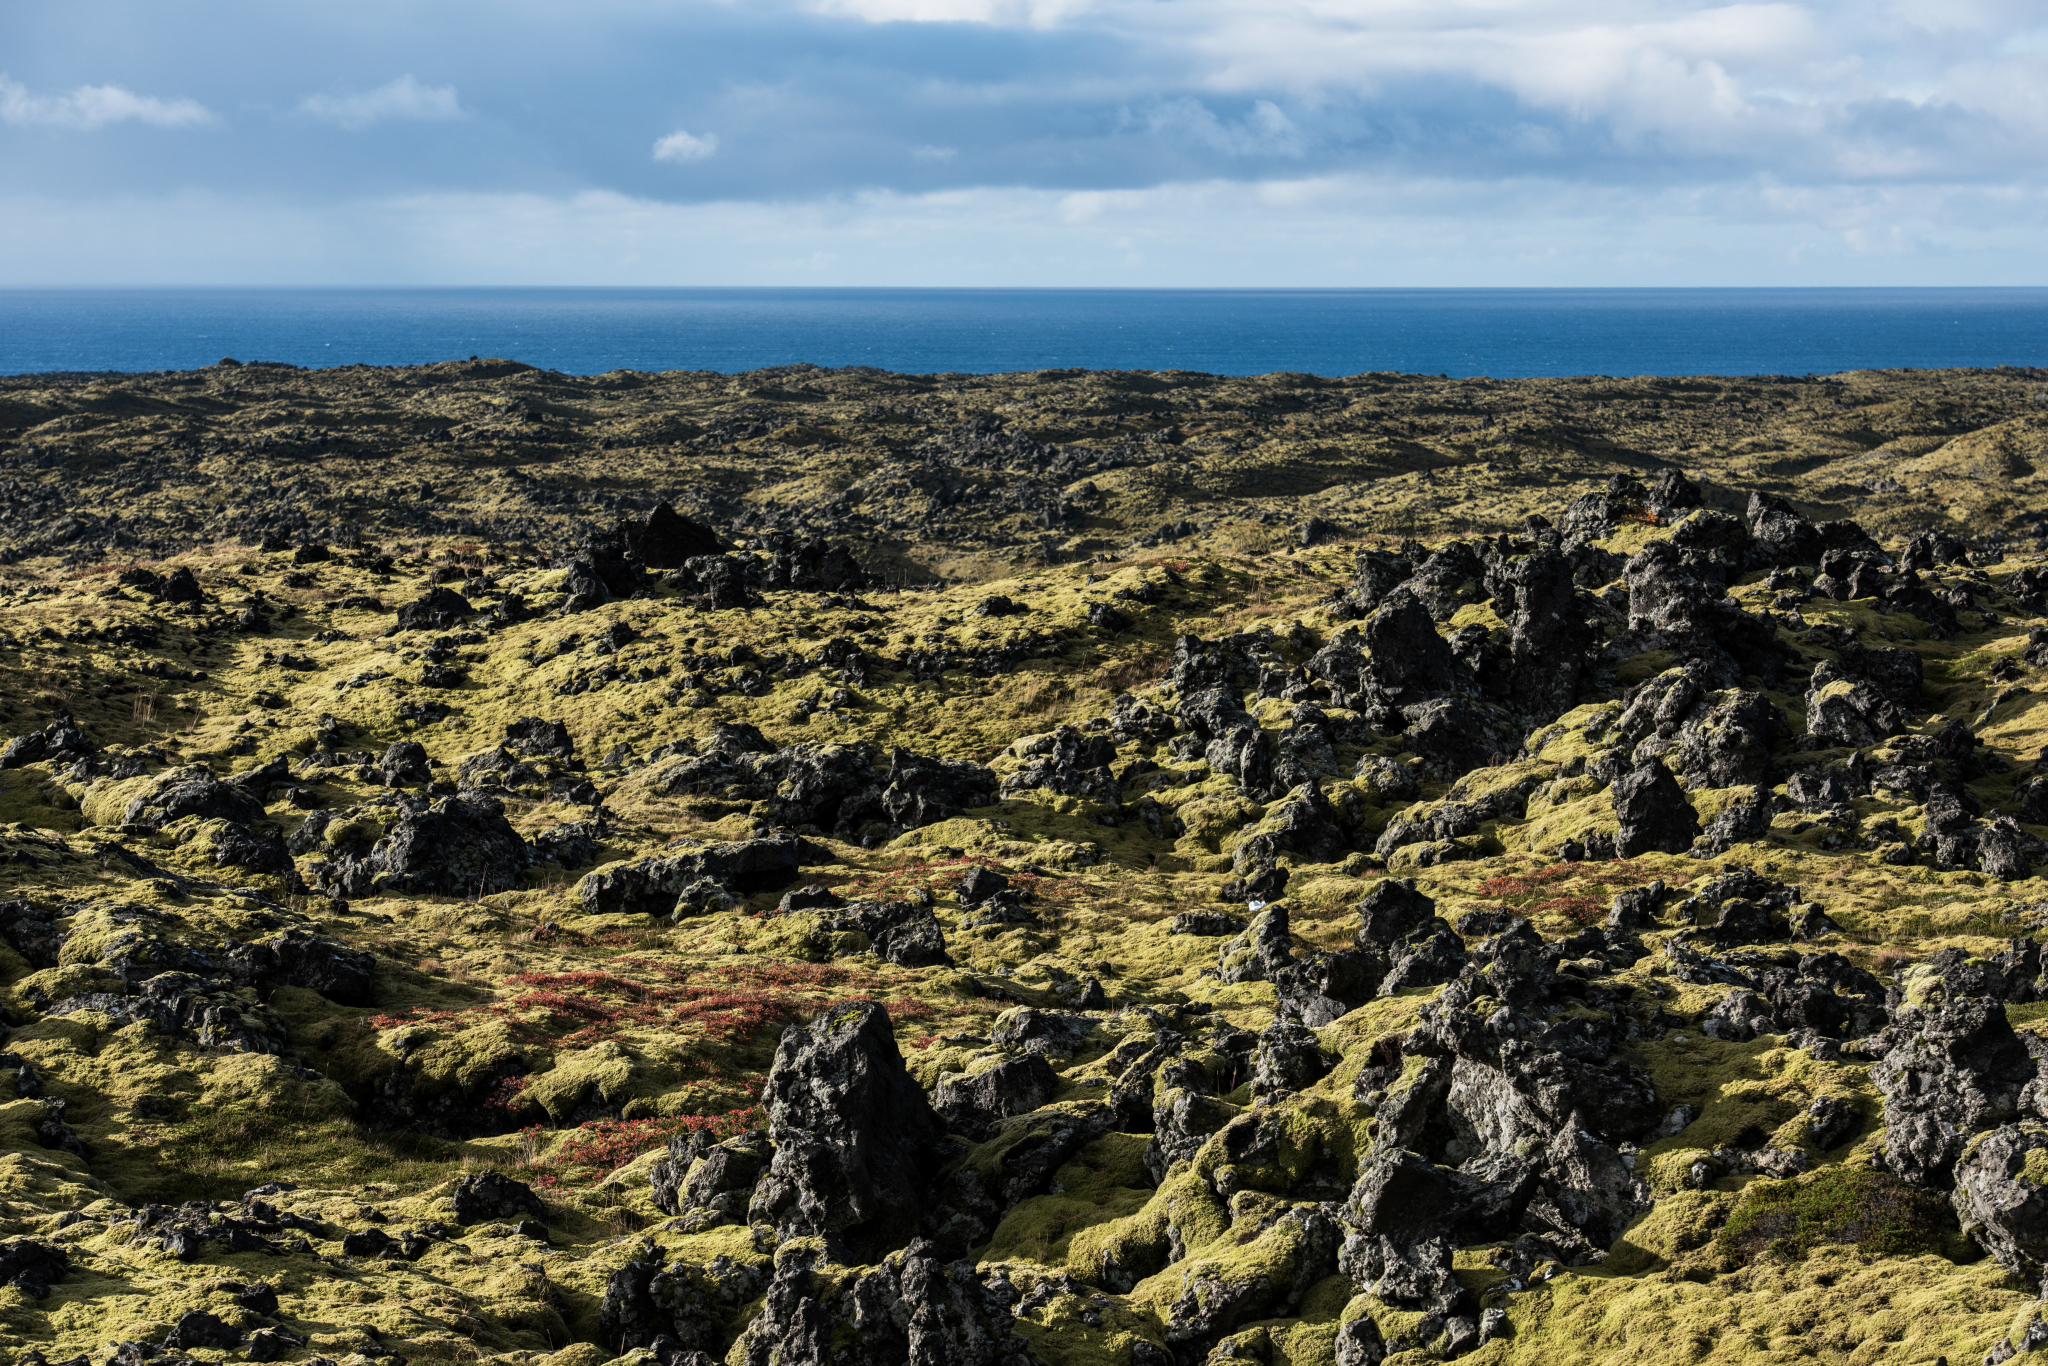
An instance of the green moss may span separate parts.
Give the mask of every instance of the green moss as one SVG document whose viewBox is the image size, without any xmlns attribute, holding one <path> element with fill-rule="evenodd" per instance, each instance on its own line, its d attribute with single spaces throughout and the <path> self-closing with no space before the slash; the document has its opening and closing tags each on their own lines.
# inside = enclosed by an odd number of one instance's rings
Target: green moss
<svg viewBox="0 0 2048 1366">
<path fill-rule="evenodd" d="M 1375 541 L 1447 532 L 1416 492 L 1421 468 L 1470 523 L 1508 529 L 1652 455 L 1721 449 L 1701 471 L 1717 504 L 1735 487 L 1811 495 L 1814 516 L 1853 515 L 1889 537 L 1920 523 L 1999 525 L 2011 519 L 1916 431 L 1904 395 L 1944 413 L 2033 400 L 2023 375 L 1841 375 L 1823 387 L 1737 381 L 1428 381 L 1398 377 L 1028 376 L 551 376 L 478 364 L 453 385 L 416 372 L 349 371 L 14 383 L 0 421 L 60 464 L 15 473 L 71 489 L 184 433 L 189 382 L 216 434 L 309 421 L 395 434 L 457 421 L 494 432 L 497 399 L 519 396 L 565 434 L 599 423 L 614 447 L 474 441 L 404 446 L 388 461 L 249 450 L 198 461 L 225 501 L 267 476 L 343 505 L 398 561 L 387 575 L 343 557 L 313 567 L 314 587 L 284 585 L 288 557 L 227 545 L 182 556 L 216 600 L 182 613 L 105 592 L 118 566 L 29 554 L 0 575 L 0 699 L 17 734 L 64 694 L 105 754 L 148 775 L 90 783 L 40 763 L 0 775 L 0 896 L 59 911 L 60 966 L 0 947 L 17 1052 L 87 1145 L 90 1160 L 40 1145 L 41 1099 L 0 1108 L 0 1221 L 79 1249 L 78 1269 L 40 1306 L 5 1291 L 5 1345 L 61 1360 L 115 1340 L 156 1341 L 185 1308 L 226 1304 L 220 1284 L 274 1277 L 311 1355 L 399 1355 L 428 1366 L 592 1366 L 605 1280 L 650 1241 L 679 1263 L 761 1259 L 744 1227 L 682 1236 L 652 1207 L 648 1171 L 686 1120 L 746 1126 L 781 1024 L 858 996 L 886 1001 L 920 1084 L 998 1061 L 984 1041 L 1004 1007 L 1063 1008 L 1059 987 L 1094 977 L 1126 1011 L 1058 1079 L 1064 1115 L 1100 1102 L 1113 1046 L 1176 1030 L 1224 1135 L 1152 1190 L 1141 1135 L 1108 1134 L 1006 1215 L 984 1255 L 1028 1288 L 1063 1270 L 1085 1283 L 1017 1323 L 1047 1366 L 1127 1362 L 1190 1268 L 1232 1277 L 1289 1274 L 1285 1254 L 1255 1231 L 1310 1184 L 1350 1180 L 1373 1123 L 1353 1094 L 1361 1069 L 1397 1046 L 1436 991 L 1372 1000 L 1319 1032 L 1335 1070 L 1298 1095 L 1246 1113 L 1243 1069 L 1202 1045 L 1215 1024 L 1263 1029 L 1279 1005 L 1272 984 L 1216 981 L 1217 940 L 1164 932 L 1177 911 L 1213 906 L 1236 847 L 1269 810 L 1156 737 L 1118 744 L 1123 811 L 1040 790 L 869 845 L 830 837 L 802 874 L 859 901 L 932 890 L 954 967 L 900 970 L 810 915 L 767 916 L 780 888 L 685 923 L 581 914 L 574 869 L 541 865 L 519 891 L 478 901 L 370 893 L 345 910 L 213 863 L 223 826 L 187 817 L 154 834 L 111 827 L 171 775 L 203 761 L 217 775 L 287 756 L 309 801 L 348 814 L 300 867 L 381 836 L 396 811 L 352 766 L 301 767 L 322 746 L 349 753 L 418 738 L 445 776 L 523 715 L 562 720 L 578 748 L 505 799 L 526 836 L 588 814 L 551 791 L 589 778 L 614 816 L 602 857 L 631 860 L 688 839 L 742 839 L 779 814 L 773 798 L 666 790 L 680 759 L 641 763 L 655 748 L 744 720 L 776 742 L 875 743 L 1015 768 L 1053 727 L 1101 716 L 1126 689 L 1155 700 L 1178 635 L 1259 631 L 1290 668 L 1347 627 L 1327 605 L 1353 581 L 1356 543 L 1281 553 L 1271 530 L 1229 512 L 1180 546 L 1116 550 L 1204 498 L 1246 499 L 1286 518 L 1307 507 Z M 1662 1108 L 1695 1105 L 1693 1125 L 1640 1156 L 1659 1200 L 1607 1257 L 1503 1298 L 1489 1247 L 1458 1249 L 1459 1280 L 1508 1311 L 1513 1332 L 1474 1361 L 1977 1359 L 2034 1304 L 1996 1268 L 1842 1242 L 1820 1198 L 1765 1205 L 1753 1178 L 1693 1191 L 1691 1164 L 1720 1146 L 1762 1143 L 1856 1166 L 1884 1140 L 1866 1061 L 1822 1064 L 1771 1039 L 1724 1046 L 1691 1026 L 1723 993 L 1666 976 L 1655 930 L 1643 961 L 1597 974 L 1627 1017 Z M 905 511 L 929 536 L 860 546 L 864 561 L 944 572 L 952 586 L 851 600 L 772 592 L 753 610 L 709 612 L 668 590 L 560 616 L 561 571 L 504 546 L 462 548 L 375 525 L 392 479 L 429 479 L 452 516 L 519 518 L 543 542 L 573 543 L 620 498 L 712 486 L 773 514 L 860 497 L 878 527 Z M 446 1220 L 453 1176 L 486 1164 L 551 1188 L 553 1249 L 481 1229 L 412 1263 L 344 1262 L 332 1237 L 305 1254 L 175 1261 L 95 1218 L 55 1231 L 57 1212 L 233 1194 L 275 1178 L 331 1229 Z M 1824 849 L 1789 818 L 1732 857 L 1631 860 L 1628 878 L 1700 879 L 1739 863 L 1802 888 L 1848 931 L 1826 945 L 1882 972 L 1949 946 L 1996 953 L 2046 892 Z M 1168 460 L 1092 473 L 1088 523 L 1048 548 L 1011 513 L 976 515 L 972 547 L 945 529 L 1007 476 L 975 469 L 950 510 L 874 477 L 939 426 L 1000 410 L 1007 425 L 1083 451 L 1174 422 L 1188 438 Z M 1542 902 L 1499 890 L 1551 862 L 1564 839 L 1613 830 L 1606 796 L 1563 769 L 1612 746 L 1613 697 L 1525 736 L 1525 758 L 1424 787 L 1431 799 L 1474 800 L 1534 780 L 1526 821 L 1493 822 L 1420 879 L 1446 917 Z M 279 1054 L 239 1053 L 90 1011 L 49 1018 L 44 1005 L 268 938 L 291 925 L 376 954 L 375 1006 L 344 1008 L 301 986 L 216 992 Z M 1918 654 L 1943 715 L 1978 716 L 2023 665 L 2025 611 L 2005 600 L 1943 642 L 1874 603 L 1809 602 L 1806 616 Z M 1371 842 L 1402 805 L 1343 771 L 1400 744 L 1332 708 L 1348 858 L 1289 867 L 1297 944 L 1348 945 Z M 426 630 L 385 637 L 391 614 L 334 605 L 354 593 L 406 601 L 455 553 L 541 612 L 469 644 Z M 1329 1366 L 1339 1317 L 1372 1312 L 1395 1340 L 1421 1316 L 1370 1302 L 1333 1276 L 1227 1336 L 1265 1366 Z M 1611 427 L 1625 461 L 1603 445 L 1390 438 L 1375 426 L 1424 396 Z M 1824 501 L 1871 442 L 1837 435 L 1844 403 L 1953 510 Z M 1036 926 L 963 933 L 951 888 L 965 860 L 1034 869 Z M 1978 731 L 2009 766 L 1968 786 L 1992 810 L 2048 737 L 2048 701 L 2012 697 Z M 842 635 L 873 661 L 840 706 L 813 708 L 844 681 L 824 671 L 738 683 L 731 647 L 806 659 Z M 1036 653 L 1010 672 L 915 681 L 883 662 L 915 646 Z M 391 1121 L 396 1092 L 510 1130 L 461 1142 L 358 1127 Z M 1846 1153 L 1813 1154 L 1804 1127 L 1815 1096 L 1842 1098 L 1866 1120 Z M 427 689 L 407 655 L 439 637 L 471 673 L 459 689 Z M 657 676 L 565 691 L 600 668 L 594 636 L 621 623 L 638 635 L 606 662 Z M 1740 1201 L 1743 1235 L 1810 1247 L 1740 1262 L 1716 1240 Z M 123 519 L 192 514 L 181 493 L 123 493 Z M 316 413 L 228 392 L 232 384 L 327 391 Z M 1704 413 L 1751 421 L 1735 401 L 1772 404 L 1772 437 L 1739 438 Z M 231 611 L 258 584 L 272 608 L 270 633 L 234 631 Z M 1918 830 L 1925 813 L 1881 792 L 1856 814 Z M 1476 582 L 1446 628 L 1503 625 Z M 1136 624 L 1112 639 L 1085 622 L 1090 602 L 1120 602 Z M 101 847 L 116 842 L 190 884 L 154 883 Z M 828 1267 L 814 1291 L 841 1306 L 861 1269 Z M 1622 687 L 1671 666 L 1655 651 L 1618 661 Z M 1624 554 L 1672 530 L 1631 523 L 1606 542 Z M 1604 905 L 1607 867 L 1572 875 L 1568 890 Z M 1263 728 L 1290 725 L 1290 699 L 1250 699 Z M 1803 725 L 1797 669 L 1771 702 Z M 1008 1161 L 1004 1136 L 966 1156 L 995 1173 Z M 777 435 L 699 442 L 731 419 Z M 266 818 L 289 831 L 303 816 L 280 790 Z M 974 615 L 990 592 L 1025 605 L 1022 615 Z M 1732 595 L 1755 608 L 1771 595 L 1752 572 Z M 1537 916 L 1546 937 L 1576 928 L 1576 912 Z M 115 625 L 156 631 L 156 647 L 122 645 Z M 1703 817 L 1746 792 L 1692 793 Z M 1932 1002 L 1936 981 L 1909 970 L 1908 997 Z M 2008 1012 L 2027 1031 L 2048 1021 L 2047 1005 Z M 1254 1123 L 1271 1144 L 1228 1160 Z M 411 709 L 436 699 L 457 708 L 444 723 Z M 167 684 L 156 664 L 208 675 Z M 1654 402 L 1654 422 L 1614 416 Z"/>
<path fill-rule="evenodd" d="M 88 794 L 80 804 L 81 812 L 89 824 L 108 826 L 121 824 L 130 805 L 155 789 L 156 780 L 150 777 L 137 777 L 121 781 L 103 780 L 92 785 Z"/>
<path fill-rule="evenodd" d="M 1615 669 L 1616 682 L 1624 687 L 1639 683 L 1666 672 L 1672 665 L 1674 657 L 1669 650 L 1653 650 L 1630 657 L 1619 664 Z"/>
<path fill-rule="evenodd" d="M 318 1169 L 330 1183 L 390 1182 L 419 1191 L 461 1172 L 462 1145 L 406 1132 L 368 1133 L 337 1117 L 325 1096 L 302 1106 L 282 1095 L 258 1105 L 187 1107 L 184 1117 L 150 1131 L 151 1163 L 124 1183 L 123 1196 L 134 1201 L 237 1198 L 253 1186 Z"/>
<path fill-rule="evenodd" d="M 1054 1183 L 1059 1193 L 1026 1198 L 1006 1214 L 978 1256 L 980 1260 L 1025 1261 L 1054 1265 L 1069 1263 L 1077 1235 L 1096 1226 L 1133 1216 L 1148 1205 L 1154 1193 L 1142 1158 L 1150 1139 L 1144 1135 L 1110 1134 L 1084 1147 L 1072 1162 L 1055 1172 Z"/>
<path fill-rule="evenodd" d="M 1584 841 L 1587 836 L 1597 833 L 1613 839 L 1619 830 L 1610 791 L 1604 788 L 1581 797 L 1576 788 L 1570 790 L 1570 799 L 1550 805 L 1538 816 L 1532 803 L 1532 819 L 1512 834 L 1516 847 L 1552 854 L 1568 840 Z"/>
<path fill-rule="evenodd" d="M 1874 1256 L 1908 1257 L 1934 1253 L 1962 1260 L 1965 1246 L 1947 1202 L 1886 1173 L 1859 1167 L 1835 1166 L 1782 1182 L 1758 1181 L 1746 1188 L 1715 1239 L 1726 1259 L 1739 1266 L 1766 1254 L 1789 1259 L 1801 1259 L 1823 1244 L 1840 1244 Z"/>
</svg>

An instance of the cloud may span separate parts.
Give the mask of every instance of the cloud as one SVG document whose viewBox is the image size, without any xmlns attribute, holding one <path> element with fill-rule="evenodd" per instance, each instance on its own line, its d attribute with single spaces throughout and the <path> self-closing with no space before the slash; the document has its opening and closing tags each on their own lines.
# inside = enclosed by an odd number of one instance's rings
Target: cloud
<svg viewBox="0 0 2048 1366">
<path fill-rule="evenodd" d="M 694 135 L 686 131 L 679 130 L 658 140 L 653 146 L 653 156 L 656 161 L 682 163 L 705 160 L 713 156 L 717 150 L 718 140 L 715 134 Z"/>
<path fill-rule="evenodd" d="M 1143 112 L 1134 126 L 1219 158 L 1298 157 L 1345 147 L 1340 125 L 1369 130 L 1373 154 L 1459 155 L 1472 169 L 1510 145 L 1554 147 L 1553 163 L 1577 162 L 1595 176 L 1640 174 L 1642 158 L 1713 163 L 1707 172 L 1918 179 L 1942 170 L 1968 178 L 2019 158 L 2042 164 L 2029 145 L 2048 146 L 2048 105 L 2030 97 L 2037 72 L 1988 82 L 1978 74 L 1986 64 L 2043 50 L 2037 5 L 2003 0 L 1733 0 L 1065 0 L 806 0 L 809 10 L 889 29 L 982 30 L 1022 42 L 1044 34 L 1086 35 L 1123 46 L 1122 78 L 1139 88 L 1121 104 Z M 1278 115 L 1288 127 L 1220 114 L 1218 97 Z M 1886 109 L 1885 147 L 1871 146 L 1865 133 L 1875 109 Z"/>
<path fill-rule="evenodd" d="M 300 101 L 299 110 L 304 114 L 353 132 L 384 121 L 429 122 L 455 121 L 471 117 L 459 103 L 454 86 L 425 86 L 408 74 L 373 89 L 343 94 L 315 94 Z"/>
<path fill-rule="evenodd" d="M 878 191 L 797 201 L 676 204 L 623 194 L 431 194 L 292 206 L 264 196 L 177 195 L 66 202 L 0 192 L 0 213 L 17 248 L 0 267 L 10 285 L 106 279 L 106 262 L 120 262 L 120 283 L 741 285 L 780 281 L 857 286 L 1443 286 L 2048 284 L 2034 247 L 2048 227 L 2048 194 L 1876 189 L 1756 190 L 1705 199 L 1690 187 L 1586 189 L 1542 177 L 1495 180 L 1348 174 L 1267 181 L 1256 194 L 1226 180 L 1081 194 L 999 187 L 914 194 Z"/>
<path fill-rule="evenodd" d="M 872 22 L 895 22 L 1050 27 L 1068 19 L 1102 7 L 1089 0 L 816 0 L 806 7 L 822 14 L 853 17 Z"/>
<path fill-rule="evenodd" d="M 1300 159 L 1304 151 L 1302 131 L 1270 100 L 1258 100 L 1244 119 L 1226 122 L 1201 102 L 1189 97 L 1161 102 L 1145 112 L 1144 123 L 1152 131 L 1174 139 L 1186 141 L 1232 158 L 1275 156 Z"/>
<path fill-rule="evenodd" d="M 811 0 L 589 0 L 577 9 L 468 0 L 184 13 L 146 0 L 85 0 L 44 8 L 5 58 L 20 84 L 0 85 L 0 192 L 90 201 L 110 185 L 144 198 L 195 189 L 235 202 L 335 208 L 412 196 L 506 206 L 518 221 L 680 224 L 753 206 L 770 217 L 815 205 L 821 226 L 781 256 L 755 260 L 741 278 L 806 280 L 818 252 L 849 282 L 874 259 L 832 237 L 879 221 L 883 194 L 892 227 L 928 220 L 925 247 L 1012 263 L 1017 278 L 1055 283 L 930 195 L 985 195 L 1081 277 L 1088 254 L 1071 235 L 1110 229 L 1168 279 L 1178 261 L 1206 283 L 1259 282 L 1269 267 L 1240 253 L 1224 276 L 1171 245 L 1188 231 L 1168 219 L 1197 208 L 1255 233 L 1290 270 L 1341 264 L 1397 217 L 1396 187 L 1455 187 L 1459 206 L 1417 241 L 1415 261 L 1451 261 L 1455 236 L 1474 242 L 1541 242 L 1514 260 L 1568 259 L 1663 262 L 1674 284 L 1692 269 L 1655 239 L 1672 224 L 1721 224 L 1761 264 L 1769 241 L 1800 242 L 1809 262 L 1897 245 L 1877 283 L 1961 266 L 2007 225 L 2039 226 L 2040 187 L 2048 184 L 2048 40 L 2039 0 Z M 288 119 L 244 118 L 166 158 L 149 137 L 44 137 L 3 125 L 198 120 L 208 108 L 301 111 Z M 310 117 L 359 128 L 383 119 L 467 117 L 461 137 L 305 138 Z M 1576 248 L 1579 204 L 1604 204 L 1599 254 Z M 1986 219 L 1982 234 L 1918 206 L 1967 202 Z M 2008 278 L 2036 278 L 2038 252 L 2012 247 Z M 394 50 L 442 85 L 390 79 Z M 605 274 L 564 235 L 550 248 Z M 178 90 L 191 100 L 148 102 L 134 90 Z M 1726 261 L 1705 229 L 1685 240 Z M 1623 249 L 1633 211 L 1642 246 Z M 86 76 L 108 84 L 62 96 Z"/>
<path fill-rule="evenodd" d="M 35 96 L 19 83 L 0 74 L 0 123 L 17 126 L 46 126 L 89 131 L 115 123 L 133 121 L 166 128 L 194 127 L 216 122 L 216 116 L 199 103 L 189 99 L 166 100 L 137 94 L 115 85 L 82 85 L 61 96 Z"/>
</svg>

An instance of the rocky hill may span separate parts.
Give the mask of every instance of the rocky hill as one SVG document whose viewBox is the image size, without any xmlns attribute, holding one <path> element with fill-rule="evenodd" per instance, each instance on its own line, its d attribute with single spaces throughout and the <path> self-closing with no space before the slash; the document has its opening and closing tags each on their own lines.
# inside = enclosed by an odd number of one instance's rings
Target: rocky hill
<svg viewBox="0 0 2048 1366">
<path fill-rule="evenodd" d="M 532 1366 L 1013 1366 L 1999 1359 L 2048 1344 L 2048 976 L 2035 935 L 2048 928 L 2048 497 L 2037 483 L 2048 372 L 2015 370 L 1756 379 L 1493 381 L 1060 372 L 988 377 L 815 370 L 579 378 L 476 360 L 402 371 L 223 364 L 194 374 L 0 379 L 0 1089 L 0 1352 L 34 1366 L 241 1361 Z"/>
</svg>

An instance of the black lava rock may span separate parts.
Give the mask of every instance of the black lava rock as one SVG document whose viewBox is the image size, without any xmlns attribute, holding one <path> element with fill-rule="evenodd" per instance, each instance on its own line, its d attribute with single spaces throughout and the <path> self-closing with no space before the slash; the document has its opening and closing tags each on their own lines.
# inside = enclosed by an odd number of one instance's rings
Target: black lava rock
<svg viewBox="0 0 2048 1366">
<path fill-rule="evenodd" d="M 443 585 L 432 588 L 418 599 L 399 608 L 395 630 L 400 631 L 421 629 L 446 630 L 458 625 L 477 610 L 466 598 Z"/>
<path fill-rule="evenodd" d="M 528 1185 L 494 1171 L 471 1173 L 458 1179 L 451 1194 L 456 1221 L 466 1225 L 490 1221 L 510 1221 L 523 1217 L 546 1219 L 547 1209 L 537 1194 Z"/>
<path fill-rule="evenodd" d="M 822 1237 L 861 1261 L 871 1261 L 909 1241 L 939 1164 L 942 1126 L 925 1096 L 905 1068 L 883 1007 L 868 1001 L 835 1008 L 805 1026 L 790 1026 L 780 1041 L 762 1093 L 776 1153 L 755 1191 L 748 1218 L 773 1225 L 783 1237 Z"/>
<path fill-rule="evenodd" d="M 1612 792 L 1618 824 L 1616 854 L 1625 858 L 1652 851 L 1679 853 L 1689 849 L 1699 832 L 1699 821 L 1678 782 L 1663 764 L 1653 761 L 1638 766 L 1614 781 Z"/>
</svg>

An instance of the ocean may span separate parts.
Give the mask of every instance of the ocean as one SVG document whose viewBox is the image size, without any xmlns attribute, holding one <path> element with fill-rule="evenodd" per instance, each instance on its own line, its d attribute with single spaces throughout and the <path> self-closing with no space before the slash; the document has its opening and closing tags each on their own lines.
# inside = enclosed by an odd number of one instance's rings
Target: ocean
<svg viewBox="0 0 2048 1366">
<path fill-rule="evenodd" d="M 1584 375 L 1811 374 L 1863 368 L 2048 365 L 2048 289 L 1524 289 L 1180 290 L 689 288 L 250 289 L 0 289 L 0 373 L 174 370 L 210 365 L 224 356 L 314 366 L 411 364 L 481 355 L 582 375 L 619 369 L 740 371 L 801 362 L 917 373 L 987 373 L 1069 368 L 1345 375 L 1374 371 L 1505 377 Z"/>
</svg>

